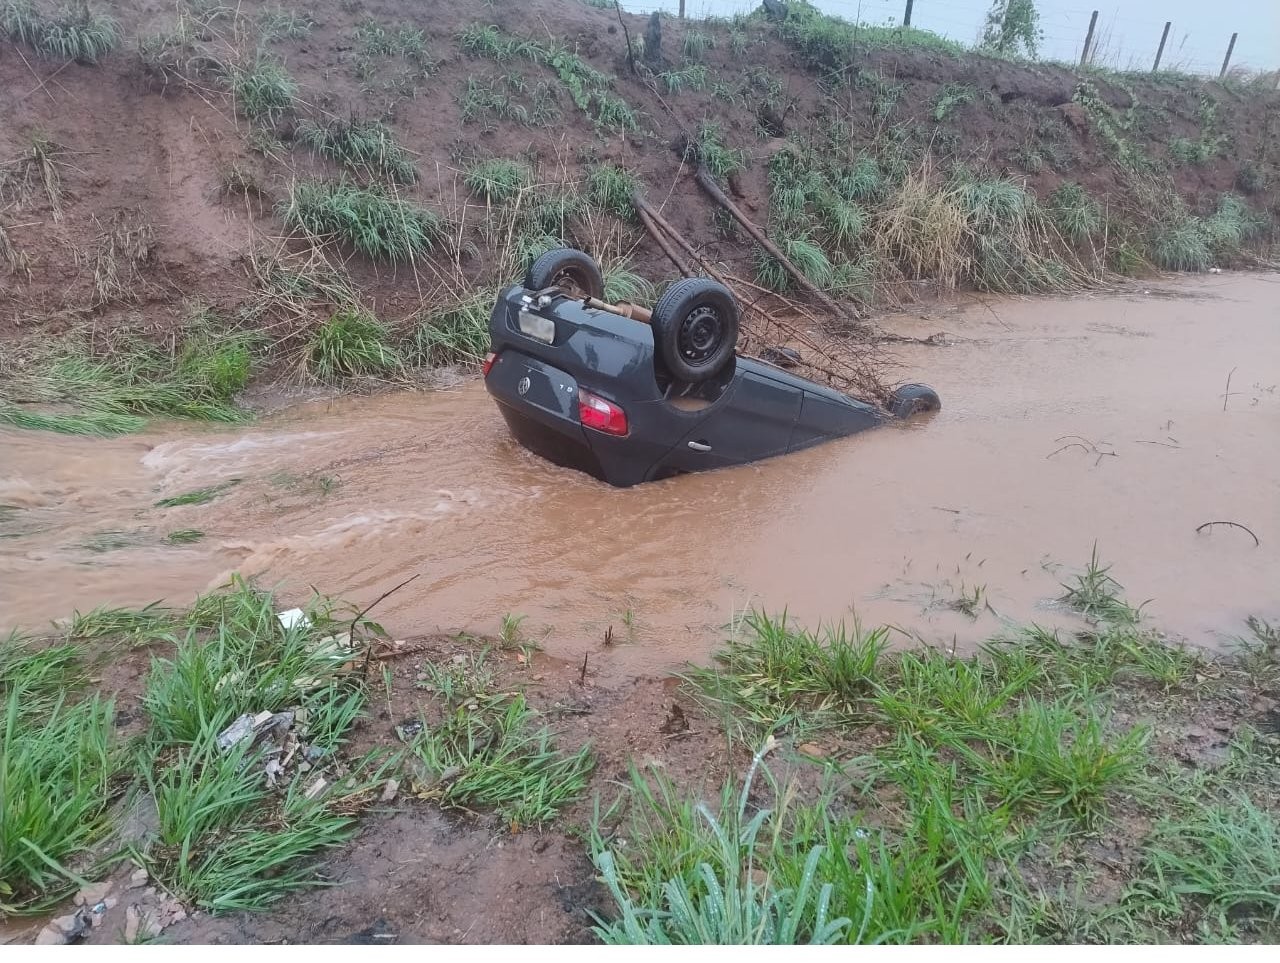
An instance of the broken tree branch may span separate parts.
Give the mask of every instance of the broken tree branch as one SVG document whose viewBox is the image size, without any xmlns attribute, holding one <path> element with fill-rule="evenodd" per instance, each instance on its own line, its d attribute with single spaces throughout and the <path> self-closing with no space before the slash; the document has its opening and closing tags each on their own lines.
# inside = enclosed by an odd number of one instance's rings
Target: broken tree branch
<svg viewBox="0 0 1280 963">
<path fill-rule="evenodd" d="M 1233 527 L 1241 529 L 1250 535 L 1253 539 L 1255 543 L 1255 547 L 1260 547 L 1260 541 L 1257 535 L 1253 531 L 1243 524 L 1232 521 L 1211 521 L 1203 523 L 1195 529 L 1197 535 L 1206 528 L 1220 525 Z"/>
<path fill-rule="evenodd" d="M 796 282 L 836 315 L 857 320 L 860 316 L 854 311 L 840 305 L 823 292 L 804 275 L 727 196 L 720 188 L 706 166 L 700 163 L 695 176 L 698 183 L 711 198 L 728 212 L 751 236 L 763 248 L 783 266 Z"/>
<path fill-rule="evenodd" d="M 639 197 L 634 195 L 633 200 L 638 215 L 645 229 L 684 277 L 693 277 L 694 273 L 691 268 L 671 247 L 664 233 L 659 230 L 650 212 L 652 208 Z"/>
<path fill-rule="evenodd" d="M 352 638 L 357 627 L 366 614 L 382 601 L 421 576 L 419 572 L 411 576 L 379 596 L 363 609 L 358 612 L 352 620 L 348 632 L 348 637 Z M 372 654 L 372 641 L 365 646 L 365 657 L 361 672 L 362 677 L 366 676 Z"/>
<path fill-rule="evenodd" d="M 627 57 L 630 68 L 633 75 L 639 75 L 634 56 L 634 51 L 628 29 L 619 0 L 614 0 L 614 4 L 617 15 L 618 21 L 622 29 L 627 50 Z"/>
</svg>

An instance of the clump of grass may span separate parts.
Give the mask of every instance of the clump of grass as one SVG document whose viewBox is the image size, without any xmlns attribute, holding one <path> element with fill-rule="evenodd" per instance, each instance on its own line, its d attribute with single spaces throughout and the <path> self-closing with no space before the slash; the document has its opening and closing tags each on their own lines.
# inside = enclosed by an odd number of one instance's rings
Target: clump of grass
<svg viewBox="0 0 1280 963">
<path fill-rule="evenodd" d="M 464 183 L 468 190 L 491 203 L 502 204 L 513 200 L 533 184 L 533 170 L 526 162 L 503 158 L 492 158 L 470 165 L 464 176 Z"/>
<path fill-rule="evenodd" d="M 1239 941 L 1241 933 L 1274 934 L 1274 924 L 1280 917 L 1280 828 L 1274 815 L 1239 793 L 1222 803 L 1194 807 L 1190 815 L 1167 817 L 1158 823 L 1147 846 L 1147 864 L 1142 880 L 1135 886 L 1130 898 L 1162 917 L 1218 929 L 1225 938 Z"/>
<path fill-rule="evenodd" d="M 307 371 L 320 380 L 335 381 L 351 377 L 384 376 L 398 372 L 403 367 L 403 358 L 392 344 L 388 328 L 370 313 L 351 306 L 339 311 L 317 329 L 307 344 L 305 362 Z"/>
<path fill-rule="evenodd" d="M 3 797 L 4 817 L 0 822 L 0 903 L 7 912 L 46 906 L 75 888 L 76 882 L 65 866 L 84 855 L 109 832 L 108 807 L 119 792 L 116 777 L 122 767 L 123 755 L 114 741 L 113 704 L 95 696 L 79 702 L 65 694 L 40 696 L 25 662 L 42 656 L 5 654 L 3 680 L 0 684 L 0 793 Z"/>
<path fill-rule="evenodd" d="M 653 284 L 636 271 L 630 259 L 626 257 L 619 257 L 602 264 L 605 300 L 611 303 L 625 302 L 642 304 L 653 300 L 655 290 Z"/>
<path fill-rule="evenodd" d="M 31 0 L 1 0 L 0 5 L 0 29 L 9 40 L 35 47 L 42 31 L 44 21 L 37 12 Z"/>
<path fill-rule="evenodd" d="M 205 536 L 204 531 L 193 529 L 183 529 L 172 532 L 165 536 L 165 543 L 173 545 L 180 545 L 193 544 L 202 540 Z"/>
<path fill-rule="evenodd" d="M 478 700 L 488 694 L 494 684 L 494 674 L 487 661 L 487 650 L 482 649 L 478 652 L 469 654 L 461 660 L 455 658 L 445 663 L 424 662 L 417 686 L 434 693 L 451 705 L 461 705 Z"/>
<path fill-rule="evenodd" d="M 1150 734 L 1146 728 L 1136 727 L 1114 740 L 1108 738 L 1102 718 L 1091 707 L 1066 703 L 1048 703 L 1028 698 L 1011 717 L 986 732 L 986 754 L 957 743 L 953 746 L 970 759 L 980 780 L 990 785 L 1006 804 L 1033 804 L 1038 807 L 1087 814 L 1097 809 L 1109 791 L 1132 780 L 1143 764 L 1143 751 Z"/>
<path fill-rule="evenodd" d="M 1265 219 L 1252 211 L 1241 197 L 1233 194 L 1223 194 L 1213 214 L 1204 220 L 1204 227 L 1210 244 L 1217 254 L 1228 257 L 1238 253 L 1244 243 L 1261 232 L 1265 225 Z"/>
<path fill-rule="evenodd" d="M 709 73 L 705 65 L 693 64 L 680 69 L 666 71 L 658 75 L 669 94 L 677 94 L 685 90 L 701 91 L 707 87 Z"/>
<path fill-rule="evenodd" d="M 84 2 L 63 8 L 57 16 L 49 17 L 41 14 L 27 0 L 5 0 L 0 6 L 0 28 L 9 39 L 29 45 L 42 56 L 73 61 L 83 64 L 93 64 L 117 46 L 119 39 L 119 26 L 114 17 L 94 11 Z"/>
<path fill-rule="evenodd" d="M 778 620 L 754 611 L 743 620 L 740 636 L 732 638 L 718 657 L 718 668 L 691 670 L 685 679 L 705 699 L 732 712 L 735 720 L 767 729 L 804 720 L 805 724 L 822 725 L 858 716 L 860 702 L 871 689 L 888 639 L 886 630 L 848 632 L 842 624 L 819 635 L 788 625 L 785 616 Z"/>
<path fill-rule="evenodd" d="M 673 803 L 672 787 L 658 776 L 660 799 L 634 768 L 630 795 L 643 810 L 635 823 L 640 847 L 656 847 L 678 838 L 684 845 L 679 855 L 665 853 L 661 864 L 640 870 L 629 863 L 623 850 L 610 848 L 597 829 L 593 830 L 593 860 L 618 909 L 617 919 L 597 924 L 594 932 L 607 945 L 833 944 L 850 938 L 859 943 L 864 931 L 853 932 L 850 918 L 830 915 L 836 887 L 819 873 L 824 846 L 797 851 L 786 846 L 785 814 L 750 807 L 751 788 L 763 751 L 756 758 L 736 801 L 726 787 L 719 814 L 700 804 L 695 810 Z M 633 896 L 626 883 L 639 877 Z M 666 831 L 668 840 L 656 836 Z"/>
<path fill-rule="evenodd" d="M 370 800 L 386 769 L 373 759 L 356 760 L 349 770 L 333 770 L 327 761 L 341 747 L 365 700 L 359 680 L 345 672 L 352 653 L 331 640 L 339 626 L 337 602 L 317 597 L 306 608 L 308 619 L 286 628 L 277 620 L 275 598 L 238 580 L 227 590 L 198 598 L 192 608 L 171 618 L 175 647 L 171 656 L 153 659 L 142 701 L 151 723 L 146 747 L 139 761 L 142 779 L 155 802 L 158 815 L 157 837 L 144 856 L 151 873 L 182 898 L 212 911 L 259 909 L 289 893 L 320 882 L 310 858 L 349 839 L 355 829 L 354 813 Z M 262 776 L 263 754 L 249 739 L 225 752 L 216 747 L 216 735 L 241 713 L 293 711 L 294 734 L 320 752 L 309 774 L 294 768 L 282 774 L 283 785 L 273 790 Z"/>
<path fill-rule="evenodd" d="M 1065 592 L 1061 599 L 1088 619 L 1121 625 L 1134 624 L 1139 620 L 1142 606 L 1133 609 L 1122 597 L 1123 587 L 1110 573 L 1111 566 L 1101 564 L 1095 543 L 1088 564 L 1083 572 L 1075 576 L 1072 582 L 1063 584 Z"/>
<path fill-rule="evenodd" d="M 283 64 L 261 56 L 247 64 L 231 67 L 229 82 L 237 110 L 251 120 L 269 124 L 273 124 L 296 106 L 298 86 Z"/>
<path fill-rule="evenodd" d="M 510 81 L 470 77 L 458 100 L 463 123 L 471 123 L 490 116 L 523 124 L 532 123 L 529 109 L 502 87 Z"/>
<path fill-rule="evenodd" d="M 241 483 L 241 478 L 233 478 L 218 484 L 204 487 L 161 499 L 155 503 L 156 507 L 178 507 L 182 506 L 207 504 Z"/>
<path fill-rule="evenodd" d="M 366 57 L 380 55 L 385 56 L 400 55 L 428 69 L 432 66 L 427 57 L 424 32 L 409 26 L 400 26 L 394 29 L 388 29 L 373 21 L 367 20 L 356 26 L 355 37 Z"/>
<path fill-rule="evenodd" d="M 1050 195 L 1047 213 L 1064 239 L 1074 244 L 1087 243 L 1102 227 L 1102 211 L 1098 203 L 1088 196 L 1083 187 L 1074 183 L 1064 182 Z"/>
<path fill-rule="evenodd" d="M 1271 179 L 1264 167 L 1251 161 L 1245 161 L 1238 170 L 1235 179 L 1235 186 L 1242 194 L 1253 195 L 1260 194 L 1267 190 Z"/>
<path fill-rule="evenodd" d="M 394 183 L 409 184 L 417 180 L 417 171 L 404 148 L 398 144 L 389 128 L 377 121 L 352 120 L 346 121 L 334 120 L 323 123 L 307 120 L 299 124 L 295 134 L 296 139 L 319 155 L 335 161 L 355 171 L 384 176 Z"/>
<path fill-rule="evenodd" d="M 569 754 L 555 748 L 550 730 L 536 725 L 536 715 L 521 695 L 490 697 L 473 711 L 463 706 L 452 710 L 438 725 L 425 727 L 411 748 L 427 771 L 418 795 L 437 799 L 443 807 L 483 806 L 495 808 L 514 831 L 543 824 L 553 819 L 560 809 L 574 801 L 584 790 L 595 761 L 589 745 Z"/>
<path fill-rule="evenodd" d="M 717 179 L 724 179 L 745 169 L 746 157 L 744 150 L 727 148 L 723 142 L 723 136 L 719 125 L 709 121 L 703 121 L 698 127 L 695 133 L 695 142 L 688 147 L 694 158 L 705 166 Z"/>
<path fill-rule="evenodd" d="M 279 215 L 289 227 L 303 230 L 317 238 L 337 240 L 348 244 L 359 253 L 373 260 L 398 263 L 424 257 L 444 239 L 444 222 L 437 214 L 373 187 L 360 187 L 344 181 L 335 182 L 311 179 L 295 182 L 288 198 L 279 207 Z"/>
<path fill-rule="evenodd" d="M 862 202 L 878 200 L 883 193 L 885 185 L 885 176 L 874 158 L 861 154 L 849 165 L 837 171 L 833 179 L 833 185 L 838 195 L 847 201 Z"/>
<path fill-rule="evenodd" d="M 61 413 L 33 410 L 5 402 L 0 402 L 0 423 L 27 430 L 47 431 L 61 434 L 109 437 L 141 431 L 146 424 L 146 419 L 134 415 L 92 411 L 77 413 Z"/>
<path fill-rule="evenodd" d="M 600 164 L 592 167 L 587 174 L 586 188 L 592 202 L 598 208 L 625 220 L 633 220 L 636 216 L 632 199 L 640 186 L 640 180 L 628 170 L 613 164 Z"/>
<path fill-rule="evenodd" d="M 624 100 L 609 90 L 610 80 L 608 76 L 593 68 L 571 51 L 554 43 L 544 44 L 534 40 L 507 35 L 495 26 L 476 23 L 464 28 L 459 34 L 459 43 L 464 52 L 472 56 L 490 59 L 500 63 L 519 58 L 551 69 L 578 109 L 592 117 L 598 127 L 620 131 L 636 129 L 638 121 L 634 112 Z"/>
<path fill-rule="evenodd" d="M 697 30 L 690 29 L 686 31 L 682 45 L 684 56 L 691 60 L 700 60 L 706 51 L 715 48 L 714 35 Z"/>
<path fill-rule="evenodd" d="M 79 410 L 70 422 L 53 417 L 16 420 L 51 429 L 115 433 L 140 427 L 134 417 L 152 415 L 234 422 L 245 416 L 234 404 L 234 395 L 246 385 L 251 371 L 254 336 L 229 329 L 215 321 L 197 317 L 176 333 L 170 345 L 162 347 L 133 336 L 118 336 L 105 352 L 97 355 L 76 341 L 56 348 L 30 371 L 13 382 L 27 400 L 74 405 Z"/>
<path fill-rule="evenodd" d="M 315 26 L 315 22 L 309 14 L 279 7 L 263 9 L 258 15 L 257 20 L 260 31 L 260 43 L 271 43 L 289 39 L 301 39 L 309 36 Z"/>
<path fill-rule="evenodd" d="M 419 318 L 413 337 L 412 356 L 415 363 L 434 366 L 455 364 L 478 366 L 483 360 L 490 347 L 489 322 L 496 292 L 483 290 L 449 304 L 433 306 Z"/>
<path fill-rule="evenodd" d="M 788 4 L 786 19 L 777 27 L 783 38 L 798 50 L 804 59 L 812 66 L 827 71 L 837 82 L 858 66 L 860 47 L 916 47 L 955 55 L 967 52 L 963 45 L 930 32 L 912 27 L 881 27 L 864 24 L 854 24 L 822 13 L 810 3 L 799 0 Z"/>
<path fill-rule="evenodd" d="M 1192 215 L 1184 214 L 1157 226 L 1148 245 L 1153 262 L 1162 269 L 1178 271 L 1205 271 L 1212 265 L 1212 253 L 1210 243 L 1202 222 Z"/>
</svg>

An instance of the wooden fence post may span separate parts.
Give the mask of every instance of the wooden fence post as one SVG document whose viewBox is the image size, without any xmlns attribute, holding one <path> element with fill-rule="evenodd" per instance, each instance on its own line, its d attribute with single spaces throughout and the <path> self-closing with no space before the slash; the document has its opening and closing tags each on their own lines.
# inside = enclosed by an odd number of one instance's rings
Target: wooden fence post
<svg viewBox="0 0 1280 963">
<path fill-rule="evenodd" d="M 913 8 L 914 0 L 906 0 L 905 10 L 902 25 L 906 27 L 910 26 Z"/>
<path fill-rule="evenodd" d="M 1219 80 L 1224 77 L 1228 69 L 1230 61 L 1238 35 L 1238 32 L 1233 32 L 1227 49 L 1219 76 Z"/>
<path fill-rule="evenodd" d="M 1094 10 L 1091 16 L 1080 60 L 1080 66 L 1083 67 L 1087 65 L 1099 12 Z"/>
<path fill-rule="evenodd" d="M 1171 26 L 1171 20 L 1165 23 L 1159 44 L 1152 70 L 1153 74 L 1158 71 Z"/>
</svg>

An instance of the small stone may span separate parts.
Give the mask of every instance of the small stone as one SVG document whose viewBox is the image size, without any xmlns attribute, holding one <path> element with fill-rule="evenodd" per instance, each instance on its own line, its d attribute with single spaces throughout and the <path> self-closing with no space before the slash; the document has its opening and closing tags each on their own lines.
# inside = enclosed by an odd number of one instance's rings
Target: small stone
<svg viewBox="0 0 1280 963">
<path fill-rule="evenodd" d="M 390 777 L 386 782 L 382 793 L 380 797 L 380 802 L 387 803 L 393 801 L 396 797 L 400 784 L 399 780 Z"/>
<path fill-rule="evenodd" d="M 79 913 L 72 913 L 52 919 L 49 924 L 70 937 L 77 935 L 85 929 L 85 922 Z"/>
<path fill-rule="evenodd" d="M 60 931 L 51 925 L 48 925 L 41 929 L 34 942 L 35 945 L 64 945 L 69 942 L 68 938 Z"/>
<path fill-rule="evenodd" d="M 136 943 L 140 925 L 140 917 L 137 905 L 131 904 L 126 909 L 126 918 L 124 936 L 125 943 L 131 944 Z"/>
<path fill-rule="evenodd" d="M 146 897 L 155 897 L 157 892 L 156 887 L 147 887 L 143 895 Z"/>
<path fill-rule="evenodd" d="M 799 753 L 815 758 L 825 758 L 827 753 L 823 748 L 815 743 L 804 743 L 797 747 Z"/>
<path fill-rule="evenodd" d="M 118 904 L 118 900 L 114 897 L 107 897 L 100 905 L 102 906 L 104 911 L 112 909 Z M 95 912 L 98 910 L 95 906 Z"/>
<path fill-rule="evenodd" d="M 109 880 L 88 885 L 79 890 L 73 899 L 76 906 L 92 906 L 102 901 L 113 886 Z"/>
<path fill-rule="evenodd" d="M 129 879 L 129 888 L 137 888 L 146 885 L 149 880 L 149 872 L 144 868 L 139 868 L 132 873 Z"/>
</svg>

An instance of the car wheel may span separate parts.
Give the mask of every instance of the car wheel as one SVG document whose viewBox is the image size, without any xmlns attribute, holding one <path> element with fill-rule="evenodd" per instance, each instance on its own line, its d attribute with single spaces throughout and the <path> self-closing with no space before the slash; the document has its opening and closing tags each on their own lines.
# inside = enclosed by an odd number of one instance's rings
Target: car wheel
<svg viewBox="0 0 1280 963">
<path fill-rule="evenodd" d="M 551 250 L 535 259 L 529 268 L 524 285 L 527 290 L 538 291 L 554 286 L 561 288 L 567 295 L 603 299 L 604 285 L 602 274 L 594 259 L 582 251 L 569 248 Z"/>
<path fill-rule="evenodd" d="M 941 407 L 941 401 L 936 391 L 927 385 L 917 384 L 905 384 L 894 390 L 888 409 L 898 418 L 905 418 L 922 413 L 939 411 Z"/>
<path fill-rule="evenodd" d="M 734 355 L 739 329 L 738 308 L 731 292 L 720 283 L 702 278 L 687 278 L 675 282 L 668 287 L 652 311 L 651 324 L 659 356 L 669 375 L 678 381 L 692 383 L 708 380 L 720 372 Z"/>
</svg>

